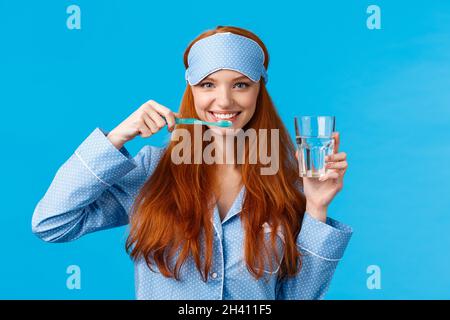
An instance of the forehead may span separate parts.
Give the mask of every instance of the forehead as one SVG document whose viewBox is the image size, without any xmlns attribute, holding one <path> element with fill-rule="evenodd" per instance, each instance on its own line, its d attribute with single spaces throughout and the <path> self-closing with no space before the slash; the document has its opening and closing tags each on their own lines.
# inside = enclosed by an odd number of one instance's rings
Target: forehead
<svg viewBox="0 0 450 320">
<path fill-rule="evenodd" d="M 225 81 L 244 80 L 250 80 L 248 77 L 241 73 L 233 70 L 223 69 L 221 69 L 210 74 L 203 79 L 204 80 L 209 79 L 207 80 L 220 81 Z"/>
</svg>

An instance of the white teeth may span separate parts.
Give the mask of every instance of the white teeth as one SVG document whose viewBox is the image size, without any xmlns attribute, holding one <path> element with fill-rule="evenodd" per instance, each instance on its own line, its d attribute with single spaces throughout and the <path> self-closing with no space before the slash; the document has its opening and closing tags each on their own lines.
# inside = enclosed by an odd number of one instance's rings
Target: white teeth
<svg viewBox="0 0 450 320">
<path fill-rule="evenodd" d="M 236 114 L 237 116 L 237 113 L 223 114 L 213 113 L 213 114 L 216 118 L 223 119 L 228 119 L 233 118 Z"/>
</svg>

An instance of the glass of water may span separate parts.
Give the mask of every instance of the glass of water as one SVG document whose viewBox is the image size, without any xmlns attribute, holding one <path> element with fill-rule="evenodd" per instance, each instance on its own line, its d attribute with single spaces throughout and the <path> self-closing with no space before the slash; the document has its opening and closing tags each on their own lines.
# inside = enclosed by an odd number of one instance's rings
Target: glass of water
<svg viewBox="0 0 450 320">
<path fill-rule="evenodd" d="M 295 125 L 296 141 L 298 149 L 299 172 L 301 177 L 309 177 L 318 178 L 324 176 L 326 172 L 325 163 L 325 157 L 333 153 L 334 145 L 334 141 L 332 134 L 335 130 L 335 116 L 300 116 L 298 117 L 294 117 Z"/>
</svg>

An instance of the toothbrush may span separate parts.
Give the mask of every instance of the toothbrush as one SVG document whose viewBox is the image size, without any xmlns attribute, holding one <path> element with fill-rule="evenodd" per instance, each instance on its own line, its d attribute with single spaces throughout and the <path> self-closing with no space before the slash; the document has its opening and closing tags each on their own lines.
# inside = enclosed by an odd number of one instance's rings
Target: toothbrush
<svg viewBox="0 0 450 320">
<path fill-rule="evenodd" d="M 221 120 L 216 122 L 212 122 L 204 121 L 198 119 L 192 118 L 175 118 L 176 125 L 177 124 L 194 124 L 209 125 L 221 127 L 225 128 L 230 127 L 232 126 L 232 122 L 227 120 Z"/>
</svg>

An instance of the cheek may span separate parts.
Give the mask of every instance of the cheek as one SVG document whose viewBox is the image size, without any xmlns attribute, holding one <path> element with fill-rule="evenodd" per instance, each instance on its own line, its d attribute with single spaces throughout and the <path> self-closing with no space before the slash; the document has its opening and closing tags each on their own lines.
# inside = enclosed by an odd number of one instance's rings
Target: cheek
<svg viewBox="0 0 450 320">
<path fill-rule="evenodd" d="M 253 114 L 255 110 L 256 106 L 257 99 L 257 95 L 251 94 L 253 95 L 248 94 L 250 95 L 244 95 L 240 97 L 239 96 L 238 104 L 244 109 L 246 113 Z"/>
<path fill-rule="evenodd" d="M 194 95 L 194 102 L 195 108 L 198 114 L 199 113 L 204 112 L 209 106 L 211 104 L 212 100 L 208 95 L 202 94 L 197 94 L 199 95 Z"/>
</svg>

